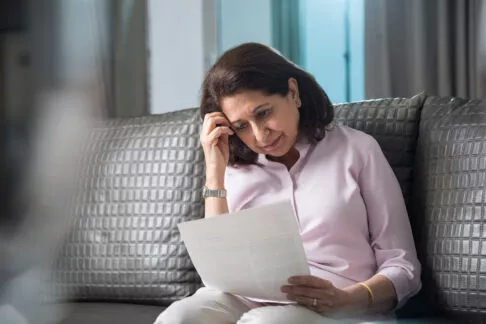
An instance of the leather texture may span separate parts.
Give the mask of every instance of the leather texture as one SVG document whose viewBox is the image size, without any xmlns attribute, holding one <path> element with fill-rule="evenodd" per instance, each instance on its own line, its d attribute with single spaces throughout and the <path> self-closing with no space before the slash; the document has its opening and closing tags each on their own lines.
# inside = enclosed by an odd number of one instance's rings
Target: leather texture
<svg viewBox="0 0 486 324">
<path fill-rule="evenodd" d="M 152 324 L 160 313 L 166 308 L 162 306 L 143 305 L 120 303 L 94 303 L 86 302 L 84 303 L 78 303 L 64 304 L 60 305 L 63 312 L 62 318 L 58 324 L 134 324 L 138 323 L 143 324 Z"/>
<path fill-rule="evenodd" d="M 424 105 L 421 119 L 416 161 L 412 221 L 414 225 L 417 244 L 423 265 L 424 289 L 432 299 L 437 301 L 440 307 L 457 316 L 457 323 L 486 323 L 486 140 L 486 100 L 466 100 L 451 98 L 428 97 Z"/>
<path fill-rule="evenodd" d="M 180 239 L 177 224 L 182 221 L 204 217 L 201 193 L 204 179 L 204 157 L 199 144 L 200 120 L 198 108 L 161 115 L 112 120 L 98 127 L 87 141 L 84 176 L 80 179 L 83 189 L 73 209 L 77 220 L 60 253 L 53 276 L 54 286 L 58 296 L 74 295 L 82 301 L 124 302 L 167 305 L 194 292 L 202 284 Z M 422 94 L 409 99 L 382 99 L 335 106 L 335 122 L 369 133 L 376 138 L 399 180 L 407 203 L 419 254 L 424 270 L 423 277 L 424 291 L 444 309 L 461 317 L 460 323 L 485 323 L 486 305 L 486 162 L 486 101 L 472 101 L 450 98 L 427 98 Z M 90 308 L 79 308 L 78 316 L 91 316 Z"/>
<path fill-rule="evenodd" d="M 373 136 L 378 142 L 383 152 L 394 171 L 401 186 L 406 201 L 408 206 L 411 194 L 412 177 L 416 146 L 418 134 L 418 126 L 421 108 L 426 97 L 425 94 L 420 94 L 411 98 L 403 98 L 371 100 L 347 104 L 340 104 L 335 106 L 335 123 L 348 126 L 352 128 L 360 130 Z"/>
<path fill-rule="evenodd" d="M 201 194 L 204 171 L 204 160 L 199 141 L 201 123 L 198 108 L 159 115 L 109 120 L 96 128 L 86 142 L 83 176 L 80 180 L 83 191 L 78 196 L 73 211 L 77 220 L 58 257 L 52 279 L 54 284 L 53 291 L 57 297 L 74 296 L 76 300 L 91 301 L 119 301 L 167 305 L 174 301 L 194 293 L 201 284 L 200 279 L 193 266 L 181 240 L 177 226 L 179 222 L 201 218 L 205 214 Z"/>
</svg>

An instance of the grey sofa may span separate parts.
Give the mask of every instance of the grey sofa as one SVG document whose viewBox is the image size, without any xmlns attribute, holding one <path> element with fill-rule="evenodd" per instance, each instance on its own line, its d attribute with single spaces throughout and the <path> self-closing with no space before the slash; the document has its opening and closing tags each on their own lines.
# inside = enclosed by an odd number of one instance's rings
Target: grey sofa
<svg viewBox="0 0 486 324">
<path fill-rule="evenodd" d="M 200 118 L 198 109 L 189 109 L 168 114 L 112 120 L 100 124 L 90 135 L 86 143 L 82 189 L 71 209 L 76 221 L 54 264 L 51 277 L 54 294 L 68 308 L 63 323 L 76 324 L 150 324 L 160 312 L 174 301 L 192 294 L 201 284 L 181 240 L 176 226 L 179 222 L 203 217 L 203 203 L 200 190 L 204 182 L 204 157 L 199 145 Z M 407 204 L 420 258 L 424 267 L 422 292 L 398 312 L 399 317 L 412 322 L 435 322 L 486 323 L 486 100 L 474 101 L 455 98 L 428 97 L 423 94 L 407 99 L 384 99 L 336 105 L 336 122 L 365 131 L 377 139 L 400 181 Z"/>
</svg>

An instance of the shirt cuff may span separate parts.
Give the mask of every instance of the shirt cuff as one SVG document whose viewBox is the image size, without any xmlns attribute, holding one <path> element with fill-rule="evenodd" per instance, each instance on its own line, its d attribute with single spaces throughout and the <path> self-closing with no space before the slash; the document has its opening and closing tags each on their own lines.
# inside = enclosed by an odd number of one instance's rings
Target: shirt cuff
<svg viewBox="0 0 486 324">
<path fill-rule="evenodd" d="M 389 279 L 392 283 L 395 289 L 397 297 L 397 304 L 394 309 L 395 310 L 399 309 L 406 303 L 409 298 L 417 293 L 421 288 L 421 284 L 420 279 L 415 278 L 409 273 L 403 269 L 399 267 L 387 267 L 378 271 L 376 275 L 382 275 Z"/>
</svg>

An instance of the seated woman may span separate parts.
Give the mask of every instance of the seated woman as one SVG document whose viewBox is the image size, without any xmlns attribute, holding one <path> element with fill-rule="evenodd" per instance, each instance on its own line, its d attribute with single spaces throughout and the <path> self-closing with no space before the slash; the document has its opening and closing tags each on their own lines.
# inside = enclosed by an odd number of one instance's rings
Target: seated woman
<svg viewBox="0 0 486 324">
<path fill-rule="evenodd" d="M 205 156 L 206 172 L 205 214 L 209 217 L 291 199 L 298 223 L 310 270 L 312 275 L 291 277 L 281 289 L 293 303 L 286 304 L 268 303 L 220 292 L 207 287 L 200 288 L 193 296 L 174 303 L 157 318 L 156 324 L 195 323 L 263 323 L 267 324 L 304 323 L 355 323 L 393 319 L 393 311 L 420 290 L 420 265 L 416 255 L 410 224 L 399 184 L 378 143 L 368 134 L 346 127 L 333 125 L 333 107 L 325 93 L 312 76 L 295 65 L 267 46 L 248 42 L 223 54 L 207 74 L 202 88 L 201 113 L 204 118 L 201 141 Z"/>
</svg>

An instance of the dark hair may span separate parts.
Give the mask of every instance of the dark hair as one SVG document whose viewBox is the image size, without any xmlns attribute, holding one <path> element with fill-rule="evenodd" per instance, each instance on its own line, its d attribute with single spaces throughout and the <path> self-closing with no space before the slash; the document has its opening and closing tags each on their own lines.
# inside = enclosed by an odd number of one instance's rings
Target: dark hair
<svg viewBox="0 0 486 324">
<path fill-rule="evenodd" d="M 225 52 L 217 61 L 208 72 L 202 86 L 200 112 L 203 119 L 206 113 L 222 111 L 220 104 L 222 98 L 250 90 L 261 91 L 267 95 L 287 95 L 289 90 L 288 83 L 289 78 L 295 78 L 298 84 L 301 103 L 299 125 L 299 138 L 304 138 L 310 142 L 317 142 L 324 138 L 326 127 L 332 122 L 334 115 L 333 107 L 325 92 L 319 85 L 313 76 L 288 60 L 270 47 L 256 43 L 245 43 Z M 229 142 L 230 156 L 229 165 L 242 164 L 255 164 L 258 155 L 251 150 L 236 136 L 230 136 Z"/>
</svg>

